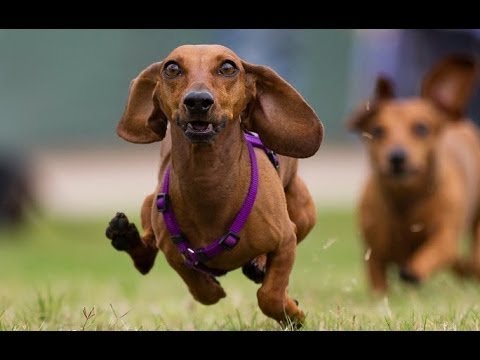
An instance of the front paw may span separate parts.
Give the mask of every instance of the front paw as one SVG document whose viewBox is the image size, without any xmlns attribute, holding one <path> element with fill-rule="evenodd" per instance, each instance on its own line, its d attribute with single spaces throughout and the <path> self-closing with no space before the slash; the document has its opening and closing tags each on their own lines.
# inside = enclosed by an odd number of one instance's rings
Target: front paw
<svg viewBox="0 0 480 360">
<path fill-rule="evenodd" d="M 399 274 L 401 279 L 406 282 L 411 284 L 418 285 L 419 285 L 421 281 L 420 277 L 415 274 L 407 268 L 406 267 L 402 267 L 400 270 Z"/>
<path fill-rule="evenodd" d="M 110 221 L 105 233 L 107 238 L 111 240 L 112 245 L 116 250 L 121 251 L 127 251 L 139 245 L 141 241 L 138 231 L 136 227 L 133 223 L 130 223 L 128 219 L 124 213 L 118 212 L 114 218 Z"/>
</svg>

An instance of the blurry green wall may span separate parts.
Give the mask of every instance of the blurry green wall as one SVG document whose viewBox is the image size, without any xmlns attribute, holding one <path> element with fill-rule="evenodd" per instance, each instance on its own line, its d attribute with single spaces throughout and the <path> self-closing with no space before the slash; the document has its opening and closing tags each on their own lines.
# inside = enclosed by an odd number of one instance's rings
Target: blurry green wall
<svg viewBox="0 0 480 360">
<path fill-rule="evenodd" d="M 223 44 L 236 50 L 235 42 L 228 43 L 229 30 L 173 30 L 0 30 L 0 144 L 23 146 L 66 146 L 113 143 L 119 141 L 115 134 L 115 126 L 123 110 L 130 80 L 147 65 L 164 57 L 172 48 L 185 43 L 212 43 L 222 39 Z M 290 58 L 293 69 L 288 78 L 314 107 L 327 128 L 327 140 L 342 138 L 344 132 L 342 123 L 345 107 L 352 36 L 352 30 L 289 30 L 289 38 L 292 43 Z M 257 30 L 236 30 L 247 41 L 256 37 Z M 297 73 L 302 82 L 298 85 L 295 80 Z M 239 50 L 239 56 L 246 57 Z M 290 44 L 285 43 L 287 51 Z"/>
</svg>

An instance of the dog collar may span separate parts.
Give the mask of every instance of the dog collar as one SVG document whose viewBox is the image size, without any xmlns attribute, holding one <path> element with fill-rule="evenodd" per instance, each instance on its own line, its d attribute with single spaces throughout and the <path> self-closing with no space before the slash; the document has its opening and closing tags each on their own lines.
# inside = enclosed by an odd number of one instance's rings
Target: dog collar
<svg viewBox="0 0 480 360">
<path fill-rule="evenodd" d="M 158 211 L 162 213 L 165 224 L 171 239 L 185 259 L 185 264 L 189 267 L 212 276 L 220 276 L 226 274 L 227 271 L 208 267 L 204 263 L 210 260 L 221 253 L 226 250 L 230 251 L 237 245 L 240 239 L 240 232 L 245 224 L 250 214 L 257 195 L 258 187 L 258 168 L 256 156 L 253 147 L 257 147 L 263 149 L 276 169 L 278 169 L 279 165 L 277 154 L 264 146 L 259 137 L 252 133 L 245 132 L 244 136 L 246 140 L 250 160 L 251 172 L 251 176 L 249 188 L 247 195 L 239 211 L 233 221 L 227 233 L 207 246 L 195 249 L 191 248 L 188 240 L 182 232 L 174 214 L 169 197 L 169 192 L 170 166 L 165 172 L 162 188 L 162 192 L 157 195 L 156 205 Z"/>
</svg>

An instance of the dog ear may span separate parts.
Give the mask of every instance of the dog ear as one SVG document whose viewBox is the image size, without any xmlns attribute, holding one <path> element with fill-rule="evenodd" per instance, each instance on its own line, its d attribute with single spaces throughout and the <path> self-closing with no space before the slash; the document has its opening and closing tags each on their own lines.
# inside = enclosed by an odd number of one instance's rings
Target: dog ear
<svg viewBox="0 0 480 360">
<path fill-rule="evenodd" d="M 378 106 L 381 102 L 393 99 L 395 96 L 393 81 L 385 75 L 381 74 L 377 77 L 372 100 L 366 102 L 354 111 L 352 116 L 347 121 L 347 127 L 350 131 L 359 133 L 363 131 L 368 121 L 374 114 L 377 110 Z"/>
<path fill-rule="evenodd" d="M 324 130 L 323 125 L 313 109 L 307 103 L 299 93 L 286 81 L 270 68 L 242 62 L 244 68 L 246 72 L 247 92 L 247 106 L 242 116 L 242 121 L 247 129 L 258 133 L 260 137 L 266 146 L 279 154 L 297 158 L 304 158 L 314 155 L 320 146 L 323 139 Z"/>
<path fill-rule="evenodd" d="M 392 80 L 387 76 L 383 74 L 381 74 L 377 77 L 376 81 L 374 93 L 374 101 L 390 100 L 394 98 L 395 96 L 394 85 Z"/>
<path fill-rule="evenodd" d="M 162 62 L 158 62 L 151 65 L 145 69 L 131 82 L 126 106 L 122 117 L 117 126 L 117 134 L 122 138 L 133 143 L 150 143 L 164 139 L 167 126 L 167 118 L 161 109 L 155 94 L 156 87 L 161 75 Z"/>
<path fill-rule="evenodd" d="M 456 119 L 460 119 L 465 116 L 468 104 L 478 79 L 478 67 L 473 58 L 467 55 L 453 54 L 443 59 L 436 64 L 431 71 L 427 73 L 422 82 L 421 89 L 421 95 L 426 98 L 430 99 L 436 105 L 450 116 Z"/>
</svg>

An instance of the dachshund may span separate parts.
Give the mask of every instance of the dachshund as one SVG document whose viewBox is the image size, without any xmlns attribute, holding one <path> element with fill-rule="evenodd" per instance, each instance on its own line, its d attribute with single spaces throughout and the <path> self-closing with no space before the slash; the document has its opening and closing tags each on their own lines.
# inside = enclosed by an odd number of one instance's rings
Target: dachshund
<svg viewBox="0 0 480 360">
<path fill-rule="evenodd" d="M 289 324 L 302 325 L 305 316 L 297 301 L 289 297 L 287 289 L 298 243 L 306 237 L 316 223 L 316 211 L 312 197 L 298 173 L 298 158 L 310 157 L 316 153 L 323 139 L 323 125 L 315 112 L 294 88 L 269 67 L 251 64 L 243 60 L 228 48 L 218 45 L 184 45 L 175 49 L 162 61 L 150 65 L 131 82 L 126 107 L 117 127 L 117 135 L 131 143 L 150 143 L 160 141 L 160 167 L 156 189 L 145 199 L 141 210 L 142 236 L 123 213 L 118 213 L 109 224 L 106 234 L 115 249 L 128 252 L 139 272 L 146 274 L 152 267 L 159 248 L 163 252 L 168 263 L 184 281 L 194 299 L 205 305 L 214 304 L 227 295 L 218 280 L 219 276 L 238 268 L 250 279 L 261 285 L 257 292 L 258 305 L 263 313 L 285 326 Z"/>
</svg>

